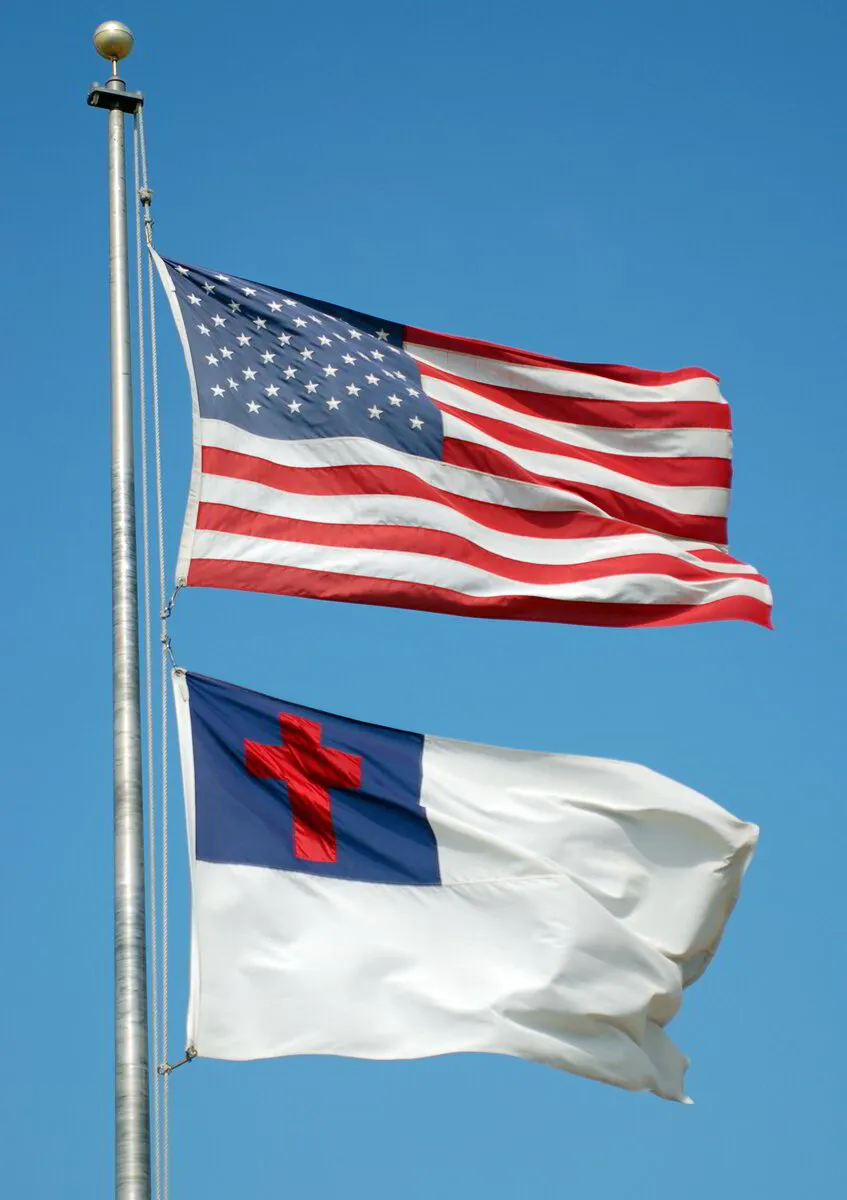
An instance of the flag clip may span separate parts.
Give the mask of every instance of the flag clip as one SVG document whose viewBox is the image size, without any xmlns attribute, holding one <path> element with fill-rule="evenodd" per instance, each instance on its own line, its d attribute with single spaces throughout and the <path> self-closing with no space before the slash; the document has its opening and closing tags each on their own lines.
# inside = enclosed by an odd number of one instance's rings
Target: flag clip
<svg viewBox="0 0 847 1200">
<path fill-rule="evenodd" d="M 179 1067 L 191 1062 L 197 1055 L 197 1050 L 191 1045 L 186 1048 L 185 1057 L 174 1064 L 166 1063 L 160 1064 L 157 1069 L 159 1075 L 167 1076 Z"/>
</svg>

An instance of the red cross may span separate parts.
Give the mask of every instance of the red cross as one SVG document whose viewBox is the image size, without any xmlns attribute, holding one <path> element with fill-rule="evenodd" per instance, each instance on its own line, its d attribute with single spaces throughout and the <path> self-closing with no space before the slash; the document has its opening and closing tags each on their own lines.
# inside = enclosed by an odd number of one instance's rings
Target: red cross
<svg viewBox="0 0 847 1200">
<path fill-rule="evenodd" d="M 336 841 L 333 829 L 331 800 L 328 789 L 334 787 L 356 789 L 361 785 L 361 756 L 321 746 L 321 727 L 319 723 L 283 712 L 279 714 L 283 746 L 265 745 L 244 739 L 245 764 L 249 772 L 257 777 L 279 779 L 286 783 L 294 821 L 294 852 L 296 857 L 315 862 L 336 862 Z"/>
</svg>

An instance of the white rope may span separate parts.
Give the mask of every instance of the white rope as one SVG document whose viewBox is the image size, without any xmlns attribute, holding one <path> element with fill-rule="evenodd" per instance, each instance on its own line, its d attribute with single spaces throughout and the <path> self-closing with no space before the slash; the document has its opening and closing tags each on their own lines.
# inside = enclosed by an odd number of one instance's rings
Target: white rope
<svg viewBox="0 0 847 1200">
<path fill-rule="evenodd" d="M 161 1111 L 162 1081 L 157 1069 L 160 1058 L 158 966 L 157 860 L 153 712 L 153 657 L 151 601 L 149 505 L 149 451 L 147 403 L 145 330 L 142 260 L 143 252 L 141 186 L 142 180 L 139 126 L 137 118 L 133 131 L 134 176 L 136 195 L 136 299 L 139 357 L 139 415 L 140 419 L 143 595 L 144 682 L 148 845 L 147 852 L 148 888 L 150 899 L 150 942 L 153 1052 L 154 1070 L 151 1083 L 153 1116 L 155 1197 L 162 1198 Z"/>
<path fill-rule="evenodd" d="M 151 353 L 151 382 L 159 586 L 161 656 L 160 660 L 161 708 L 161 904 L 162 952 L 161 967 L 162 1063 L 169 1064 L 169 736 L 169 671 L 170 643 L 168 625 L 170 610 L 166 588 L 164 507 L 162 469 L 155 283 L 153 258 L 148 252 L 147 262 L 148 304 Z M 163 1154 L 162 1173 L 163 1183 L 162 1200 L 169 1200 L 169 1092 L 170 1070 L 162 1074 L 162 1140 Z M 139 122 L 143 187 L 147 196 L 145 230 L 148 248 L 153 247 L 146 154 L 142 111 L 139 109 Z"/>
</svg>

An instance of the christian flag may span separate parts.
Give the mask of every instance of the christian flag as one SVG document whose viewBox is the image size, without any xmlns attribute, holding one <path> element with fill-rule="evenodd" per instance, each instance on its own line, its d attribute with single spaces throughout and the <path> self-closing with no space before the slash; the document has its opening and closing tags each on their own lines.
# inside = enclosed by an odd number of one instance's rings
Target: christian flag
<svg viewBox="0 0 847 1200">
<path fill-rule="evenodd" d="M 730 412 L 714 376 L 699 367 L 667 372 L 568 362 L 512 348 L 418 329 L 247 280 L 156 257 L 185 349 L 194 398 L 194 465 L 177 572 L 179 585 L 223 587 L 480 616 L 624 626 L 673 624 L 736 618 L 769 625 L 771 596 L 766 579 L 726 550 L 731 467 Z"/>
<path fill-rule="evenodd" d="M 193 902 L 188 1042 L 203 1056 L 240 1060 L 308 1052 L 376 1059 L 413 1058 L 462 1051 L 494 1052 L 531 1059 L 624 1087 L 682 1101 L 687 1061 L 665 1033 L 685 987 L 700 975 L 716 950 L 758 833 L 703 796 L 644 767 L 616 761 L 497 748 L 389 729 L 329 714 L 178 670 L 174 682 L 188 825 Z"/>
</svg>

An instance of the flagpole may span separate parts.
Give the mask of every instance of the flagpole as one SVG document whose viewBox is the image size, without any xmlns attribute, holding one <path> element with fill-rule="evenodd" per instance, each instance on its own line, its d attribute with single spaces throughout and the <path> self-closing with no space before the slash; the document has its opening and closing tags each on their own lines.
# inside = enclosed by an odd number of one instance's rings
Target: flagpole
<svg viewBox="0 0 847 1200">
<path fill-rule="evenodd" d="M 124 114 L 135 112 L 143 98 L 128 92 L 118 73 L 118 63 L 132 51 L 133 35 L 121 22 L 109 21 L 99 26 L 94 35 L 95 49 L 112 63 L 112 74 L 105 87 L 91 86 L 88 104 L 108 109 L 109 296 L 110 300 L 113 695 L 115 1040 L 115 1144 L 117 1200 L 150 1200 L 149 1089 L 140 705 L 139 700 L 139 658 L 131 358 L 124 133 Z"/>
</svg>

